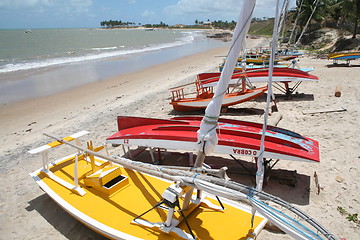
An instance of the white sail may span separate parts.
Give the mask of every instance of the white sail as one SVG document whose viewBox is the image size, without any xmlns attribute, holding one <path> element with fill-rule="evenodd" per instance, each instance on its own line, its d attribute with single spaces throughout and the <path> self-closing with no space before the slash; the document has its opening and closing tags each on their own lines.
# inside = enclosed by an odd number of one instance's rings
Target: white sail
<svg viewBox="0 0 360 240">
<path fill-rule="evenodd" d="M 223 98 L 227 90 L 229 82 L 233 73 L 236 64 L 241 50 L 244 44 L 246 35 L 250 26 L 252 15 L 255 6 L 256 0 L 244 0 L 243 6 L 240 13 L 237 24 L 235 28 L 234 33 L 232 40 L 231 45 L 224 68 L 221 74 L 220 79 L 217 84 L 215 94 L 205 110 L 205 115 L 201 123 L 200 128 L 198 132 L 198 145 L 199 153 L 202 153 L 206 155 L 210 154 L 212 152 L 218 141 L 216 131 L 217 125 L 217 121 L 219 117 Z"/>
</svg>

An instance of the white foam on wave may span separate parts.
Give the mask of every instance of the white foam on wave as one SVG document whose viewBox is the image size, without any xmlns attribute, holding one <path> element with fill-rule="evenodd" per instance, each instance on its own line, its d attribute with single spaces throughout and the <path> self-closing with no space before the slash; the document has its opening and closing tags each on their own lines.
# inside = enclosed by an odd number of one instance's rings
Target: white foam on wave
<svg viewBox="0 0 360 240">
<path fill-rule="evenodd" d="M 195 40 L 194 32 L 183 32 L 184 36 L 176 41 L 175 42 L 160 44 L 152 45 L 141 48 L 136 49 L 118 50 L 118 47 L 93 48 L 91 49 L 100 52 L 86 55 L 78 56 L 74 56 L 76 52 L 71 52 L 72 56 L 66 57 L 52 58 L 48 58 L 41 60 L 37 60 L 29 62 L 8 63 L 0 67 L 0 73 L 7 73 L 26 70 L 31 70 L 73 63 L 77 63 L 81 62 L 98 60 L 134 54 L 145 53 L 147 52 L 160 50 L 168 48 L 175 47 L 191 43 Z"/>
<path fill-rule="evenodd" d="M 112 47 L 108 47 L 96 48 L 91 48 L 91 50 L 99 51 L 104 50 L 113 50 L 119 48 L 116 46 Z M 121 46 L 119 47 L 123 47 L 125 46 Z"/>
</svg>

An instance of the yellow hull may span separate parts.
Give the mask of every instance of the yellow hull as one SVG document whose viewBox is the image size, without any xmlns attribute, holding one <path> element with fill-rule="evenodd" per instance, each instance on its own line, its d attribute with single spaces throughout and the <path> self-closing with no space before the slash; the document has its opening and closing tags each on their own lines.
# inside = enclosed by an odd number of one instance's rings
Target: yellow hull
<svg viewBox="0 0 360 240">
<path fill-rule="evenodd" d="M 329 53 L 328 56 L 329 59 L 344 59 L 344 60 L 348 59 L 350 60 L 355 59 L 360 57 L 360 52 L 349 52 L 347 53 Z"/>
<path fill-rule="evenodd" d="M 48 171 L 41 169 L 30 174 L 45 192 L 70 214 L 89 227 L 107 237 L 113 239 L 183 239 L 172 232 L 168 233 L 163 232 L 158 228 L 152 228 L 132 223 L 135 218 L 148 210 L 161 201 L 163 192 L 173 183 L 171 182 L 128 169 L 123 168 L 116 164 L 108 165 L 105 160 L 95 157 L 96 171 L 90 161 L 80 157 L 78 161 L 78 190 L 70 188 L 74 185 L 74 173 L 75 157 L 73 155 L 57 161 L 49 166 Z M 246 239 L 251 227 L 251 211 L 250 207 L 222 199 L 225 207 L 224 211 L 214 210 L 201 205 L 193 208 L 192 212 L 184 212 L 187 220 L 194 234 L 199 239 Z M 148 212 L 141 218 L 150 222 L 165 222 L 168 210 L 161 208 L 157 208 Z M 264 226 L 267 220 L 260 216 L 255 216 L 254 232 L 258 233 Z M 188 227 L 177 212 L 175 216 L 180 222 L 177 227 L 188 233 Z M 206 197 L 211 203 L 219 205 L 214 198 Z M 179 203 L 182 205 L 182 198 Z"/>
</svg>

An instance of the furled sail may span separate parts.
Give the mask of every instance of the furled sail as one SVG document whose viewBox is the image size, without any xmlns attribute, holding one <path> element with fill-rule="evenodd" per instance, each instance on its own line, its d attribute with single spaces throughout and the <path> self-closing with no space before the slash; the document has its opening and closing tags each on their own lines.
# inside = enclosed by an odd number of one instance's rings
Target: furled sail
<svg viewBox="0 0 360 240">
<path fill-rule="evenodd" d="M 199 168 L 202 164 L 205 156 L 212 152 L 218 141 L 216 131 L 217 125 L 217 121 L 219 117 L 223 98 L 226 92 L 241 50 L 244 46 L 245 38 L 250 26 L 253 11 L 255 7 L 256 0 L 245 0 L 235 28 L 230 48 L 224 68 L 221 74 L 220 79 L 217 84 L 215 94 L 205 110 L 205 115 L 202 120 L 198 134 L 198 157 L 195 164 Z"/>
</svg>

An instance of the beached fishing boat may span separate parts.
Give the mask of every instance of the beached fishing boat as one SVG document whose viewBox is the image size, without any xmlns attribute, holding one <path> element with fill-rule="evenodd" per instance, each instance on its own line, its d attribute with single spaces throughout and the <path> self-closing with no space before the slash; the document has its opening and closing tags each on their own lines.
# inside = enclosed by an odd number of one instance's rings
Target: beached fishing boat
<svg viewBox="0 0 360 240">
<path fill-rule="evenodd" d="M 317 81 L 318 77 L 310 74 L 307 72 L 297 69 L 285 67 L 283 68 L 278 67 L 274 67 L 273 76 L 273 82 L 282 82 L 307 81 Z M 258 69 L 251 69 L 244 72 L 235 72 L 231 77 L 230 84 L 238 84 L 239 79 L 246 78 L 249 82 L 253 83 L 260 82 L 267 82 L 268 80 L 269 68 L 260 68 Z M 204 87 L 208 87 L 215 86 L 219 80 L 221 73 L 217 72 L 212 73 L 202 73 L 197 75 L 197 79 Z"/>
<path fill-rule="evenodd" d="M 360 58 L 360 52 L 346 52 L 344 53 L 329 53 L 328 56 L 329 59 L 338 60 L 353 60 L 359 58 Z"/>
<path fill-rule="evenodd" d="M 273 78 L 272 82 L 277 88 L 288 96 L 290 96 L 299 86 L 303 81 L 317 81 L 319 80 L 317 76 L 312 75 L 307 72 L 298 69 L 286 67 L 283 68 L 279 67 L 273 67 Z M 269 68 L 260 68 L 256 69 L 250 69 L 244 72 L 234 72 L 231 77 L 230 84 L 237 84 L 243 79 L 245 79 L 251 83 L 262 82 L 267 82 L 269 72 Z M 202 87 L 207 88 L 215 86 L 219 80 L 221 73 L 215 72 L 217 73 L 202 73 L 197 75 L 197 81 Z M 294 86 L 290 87 L 289 83 L 295 82 Z M 284 84 L 284 87 L 279 85 L 278 83 Z"/>
<path fill-rule="evenodd" d="M 256 65 L 252 64 L 248 64 L 244 67 L 248 70 L 251 69 L 256 69 L 268 67 L 268 64 Z M 238 62 L 235 67 L 234 70 L 235 71 L 242 71 L 244 66 L 242 62 Z M 223 62 L 222 64 L 219 65 L 219 71 L 221 72 L 223 70 L 224 66 Z M 276 65 L 276 67 L 288 67 L 288 65 Z"/>
<path fill-rule="evenodd" d="M 255 65 L 254 68 L 255 68 L 260 65 L 268 65 L 270 60 L 269 58 L 270 58 L 269 54 L 261 53 L 250 53 L 246 55 L 244 56 L 246 57 L 239 57 L 237 61 L 237 67 L 240 67 L 241 64 L 244 63 L 248 65 Z M 277 64 L 281 61 L 287 61 L 292 60 L 298 57 L 298 55 L 277 55 L 277 57 L 274 61 L 275 64 Z M 226 58 L 224 58 L 223 63 L 221 63 L 219 67 L 221 72 L 225 64 L 226 60 Z"/>
<path fill-rule="evenodd" d="M 156 148 L 160 148 L 170 150 L 180 150 L 190 152 L 197 152 L 197 132 L 200 127 L 202 117 L 177 117 L 169 119 L 144 118 L 140 117 L 119 116 L 117 120 L 118 122 L 118 132 L 107 138 L 108 143 L 116 145 Z M 236 156 L 254 157 L 258 157 L 260 153 L 260 140 L 262 132 L 262 124 L 251 122 L 220 118 L 218 121 L 217 131 L 219 138 L 218 144 L 214 147 L 214 153 L 221 154 L 228 154 Z M 266 132 L 266 150 L 264 154 L 264 158 L 299 161 L 320 162 L 319 145 L 317 141 L 311 139 L 289 130 L 273 126 L 269 126 Z"/>
<path fill-rule="evenodd" d="M 224 199 L 220 201 L 213 195 L 192 196 L 192 200 L 185 207 L 183 195 L 191 189 L 185 184 L 179 184 L 182 175 L 190 173 L 182 171 L 170 176 L 165 172 L 151 171 L 152 166 L 148 165 L 138 168 L 140 162 L 135 162 L 125 159 L 116 159 L 107 155 L 105 146 L 93 147 L 92 142 L 88 142 L 87 148 L 82 148 L 78 145 L 71 145 L 79 150 L 79 152 L 51 162 L 48 158 L 48 151 L 63 146 L 63 143 L 68 144 L 73 140 L 77 140 L 88 132 L 84 131 L 56 141 L 30 151 L 31 154 L 43 153 L 43 167 L 30 174 L 39 186 L 43 190 L 62 208 L 85 225 L 108 238 L 113 239 L 221 239 L 252 239 L 257 236 L 268 220 L 258 213 L 251 227 L 251 207 L 234 201 Z"/>
<path fill-rule="evenodd" d="M 267 68 L 270 66 L 266 65 L 257 65 L 249 64 L 245 66 L 245 70 L 254 70 L 263 68 Z M 275 65 L 274 68 L 295 68 L 293 64 L 292 63 L 288 65 Z M 242 71 L 244 66 L 243 67 L 242 63 L 237 63 L 237 64 L 234 69 L 234 73 L 236 71 Z M 314 68 L 313 67 L 305 68 L 301 68 L 299 67 L 295 69 L 298 69 L 305 72 L 309 72 L 314 70 Z M 219 71 L 221 72 L 223 70 L 224 66 L 225 65 L 221 64 L 219 66 Z"/>
<path fill-rule="evenodd" d="M 246 63 L 249 64 L 261 65 L 265 64 L 269 64 L 269 61 L 268 56 L 260 55 L 247 55 L 245 59 L 244 59 Z M 238 60 L 240 63 L 243 59 L 241 58 L 239 58 Z M 281 60 L 276 60 L 276 64 L 277 63 Z"/>
<path fill-rule="evenodd" d="M 256 65 L 252 64 L 246 64 L 245 66 L 243 62 L 237 62 L 235 66 L 234 71 L 253 70 L 264 68 L 269 68 L 269 64 Z M 285 64 L 287 65 L 281 64 L 274 65 L 274 68 L 291 68 L 298 69 L 305 72 L 309 72 L 314 70 L 314 68 L 313 67 L 305 68 L 301 68 L 298 64 L 297 60 L 292 60 L 290 64 Z M 224 66 L 223 62 L 222 64 L 219 65 L 219 71 L 221 72 L 223 70 Z"/>
<path fill-rule="evenodd" d="M 350 61 L 353 60 L 360 58 L 360 52 L 345 52 L 341 53 L 329 53 L 327 58 L 333 60 L 334 64 L 337 64 L 339 60 L 345 60 L 347 64 L 350 64 Z"/>
<path fill-rule="evenodd" d="M 172 105 L 174 110 L 184 112 L 200 110 L 205 109 L 210 102 L 214 95 L 213 88 L 211 87 L 205 87 L 197 81 L 195 82 L 196 88 L 196 97 L 186 97 L 184 91 L 184 87 L 178 87 L 171 89 L 172 96 L 170 104 Z M 264 87 L 249 89 L 244 86 L 239 90 L 233 91 L 228 90 L 224 97 L 224 101 L 222 103 L 222 107 L 225 108 L 248 101 L 256 98 L 260 96 L 267 90 L 266 86 Z"/>
<path fill-rule="evenodd" d="M 239 63 L 244 62 L 247 64 L 264 65 L 269 64 L 269 55 L 263 54 L 248 54 L 244 57 L 246 58 L 240 57 L 238 58 L 237 62 Z M 276 61 L 275 59 L 276 64 L 283 59 L 277 59 Z M 226 58 L 224 58 L 222 65 L 224 65 L 226 61 Z"/>
</svg>

